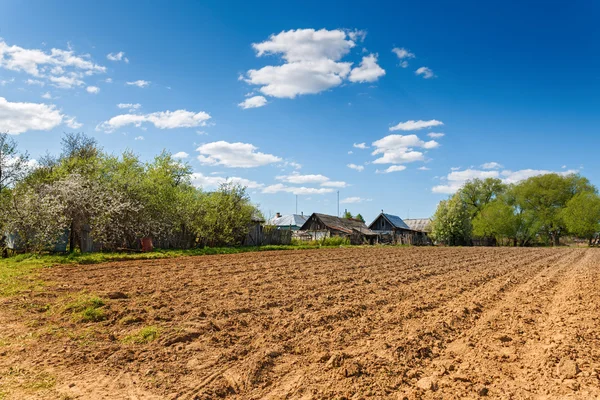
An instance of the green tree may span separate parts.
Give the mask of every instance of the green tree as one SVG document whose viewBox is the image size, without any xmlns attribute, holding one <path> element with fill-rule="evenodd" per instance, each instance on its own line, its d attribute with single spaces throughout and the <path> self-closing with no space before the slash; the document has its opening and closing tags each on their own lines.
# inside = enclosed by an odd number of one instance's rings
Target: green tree
<svg viewBox="0 0 600 400">
<path fill-rule="evenodd" d="M 347 219 L 352 219 L 353 217 L 353 215 L 347 210 L 346 209 L 342 217 L 342 218 Z"/>
<path fill-rule="evenodd" d="M 472 219 L 476 217 L 478 213 L 480 213 L 484 207 L 500 195 L 506 190 L 506 186 L 500 179 L 494 178 L 487 178 L 483 180 L 478 178 L 466 182 L 462 188 L 457 192 L 461 200 L 466 204 L 469 214 Z"/>
<path fill-rule="evenodd" d="M 467 205 L 461 200 L 460 195 L 456 194 L 449 199 L 440 202 L 433 219 L 431 226 L 432 232 L 432 236 L 436 241 L 444 243 L 451 246 L 460 245 L 467 245 L 471 244 L 472 225 Z"/>
<path fill-rule="evenodd" d="M 596 193 L 596 189 L 586 178 L 576 175 L 563 176 L 558 174 L 547 174 L 529 178 L 516 185 L 513 190 L 516 207 L 523 213 L 535 219 L 539 225 L 539 234 L 554 245 L 558 245 L 560 237 L 567 231 L 563 218 L 562 210 L 575 195 L 581 193 Z"/>
<path fill-rule="evenodd" d="M 358 214 L 354 217 L 355 219 L 364 223 L 365 221 L 362 215 L 360 213 Z"/>
<path fill-rule="evenodd" d="M 587 238 L 590 246 L 594 237 L 600 230 L 600 198 L 596 193 L 588 192 L 583 192 L 575 195 L 567 202 L 566 206 L 562 211 L 562 218 L 568 231 L 572 234 L 581 238 Z"/>
</svg>

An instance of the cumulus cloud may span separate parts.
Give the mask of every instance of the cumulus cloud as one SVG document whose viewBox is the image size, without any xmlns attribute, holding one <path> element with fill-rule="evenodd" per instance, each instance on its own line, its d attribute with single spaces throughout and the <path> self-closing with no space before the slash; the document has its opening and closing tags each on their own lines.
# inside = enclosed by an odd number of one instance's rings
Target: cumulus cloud
<svg viewBox="0 0 600 400">
<path fill-rule="evenodd" d="M 132 86 L 136 86 L 140 88 L 144 88 L 150 85 L 151 82 L 150 81 L 142 80 L 138 80 L 134 81 L 130 81 L 126 82 L 126 85 Z"/>
<path fill-rule="evenodd" d="M 263 96 L 254 96 L 244 100 L 244 101 L 238 104 L 238 106 L 244 109 L 257 108 L 264 106 L 267 102 L 266 98 Z"/>
<path fill-rule="evenodd" d="M 249 168 L 262 166 L 283 161 L 280 157 L 269 154 L 262 153 L 257 151 L 258 148 L 252 144 L 239 142 L 235 143 L 231 143 L 224 141 L 217 141 L 199 146 L 197 150 L 200 154 L 197 158 L 202 164 L 211 165 L 221 165 L 232 168 Z"/>
<path fill-rule="evenodd" d="M 385 75 L 385 70 L 380 67 L 377 63 L 377 54 L 371 54 L 363 58 L 359 66 L 352 69 L 350 75 L 348 79 L 352 82 L 360 82 L 360 83 L 377 81 L 381 76 Z"/>
<path fill-rule="evenodd" d="M 384 170 L 376 170 L 376 173 L 389 173 L 402 171 L 406 169 L 406 166 L 402 165 L 391 165 L 391 166 Z"/>
<path fill-rule="evenodd" d="M 277 177 L 275 179 L 286 183 L 295 184 L 320 184 L 320 186 L 333 187 L 337 187 L 339 188 L 347 186 L 346 182 L 342 181 L 333 181 L 328 177 L 321 174 L 301 174 L 297 172 L 293 173 L 288 175 L 275 176 Z"/>
<path fill-rule="evenodd" d="M 431 169 L 425 166 L 422 166 L 418 168 L 418 170 L 427 171 Z"/>
<path fill-rule="evenodd" d="M 83 124 L 77 121 L 75 117 L 72 117 L 64 116 L 64 122 L 69 128 L 74 129 L 78 129 L 82 127 L 84 125 Z"/>
<path fill-rule="evenodd" d="M 24 82 L 28 85 L 37 85 L 43 87 L 45 84 L 46 83 L 40 80 L 34 79 L 28 79 Z"/>
<path fill-rule="evenodd" d="M 415 147 L 426 149 L 433 149 L 439 146 L 439 143 L 433 140 L 427 141 L 423 141 L 416 135 L 403 135 L 393 134 L 384 137 L 372 143 L 375 148 L 371 155 L 376 155 L 381 154 L 381 156 L 372 162 L 378 164 L 401 164 L 424 160 L 424 152 L 414 150 Z"/>
<path fill-rule="evenodd" d="M 258 182 L 239 177 L 230 177 L 208 176 L 201 174 L 203 173 L 196 172 L 191 175 L 192 184 L 197 187 L 209 188 L 216 188 L 225 183 L 240 184 L 238 185 L 244 186 L 250 189 L 255 189 L 264 187 L 264 184 L 258 183 Z"/>
<path fill-rule="evenodd" d="M 440 138 L 446 136 L 444 135 L 446 134 L 442 133 L 431 132 L 426 135 L 431 138 Z"/>
<path fill-rule="evenodd" d="M 558 172 L 547 170 L 526 169 L 517 171 L 505 170 L 501 171 L 495 170 L 486 170 L 466 169 L 464 170 L 454 170 L 445 178 L 448 184 L 435 186 L 431 189 L 433 193 L 448 194 L 453 194 L 459 189 L 468 181 L 475 179 L 497 178 L 508 184 L 512 183 L 516 183 L 522 180 L 535 176 L 552 173 L 556 173 L 562 175 L 567 175 L 579 172 L 575 170 L 562 171 Z"/>
<path fill-rule="evenodd" d="M 349 163 L 351 164 L 347 164 L 347 167 L 351 169 L 353 169 L 357 171 L 362 172 L 364 170 L 364 166 L 355 164 L 353 163 Z"/>
<path fill-rule="evenodd" d="M 409 121 L 399 123 L 396 125 L 389 128 L 390 131 L 399 131 L 397 130 L 406 131 L 411 131 L 424 129 L 442 125 L 444 125 L 443 122 L 436 120 L 430 120 L 426 121 L 422 120 L 414 121 L 416 120 L 407 120 Z"/>
<path fill-rule="evenodd" d="M 106 68 L 91 61 L 91 57 L 86 54 L 78 55 L 72 49 L 66 50 L 53 48 L 48 52 L 38 49 L 28 49 L 13 45 L 8 45 L 4 40 L 0 39 L 0 67 L 8 70 L 25 73 L 34 77 L 36 81 L 40 82 L 45 81 L 50 81 L 54 86 L 65 89 L 83 85 L 83 78 L 95 74 L 106 72 Z"/>
<path fill-rule="evenodd" d="M 52 96 L 50 92 L 46 92 L 41 95 L 42 98 L 50 100 L 51 98 L 52 100 Z"/>
<path fill-rule="evenodd" d="M 29 131 L 34 130 L 46 131 L 54 128 L 62 123 L 64 117 L 54 105 L 48 105 L 41 103 L 11 102 L 0 96 L 0 132 L 8 132 L 9 134 L 16 135 Z"/>
<path fill-rule="evenodd" d="M 139 141 L 143 141 L 145 139 L 144 136 L 138 136 L 134 138 L 134 140 Z"/>
<path fill-rule="evenodd" d="M 120 103 L 116 106 L 120 109 L 128 109 L 129 113 L 134 112 L 141 108 L 141 104 L 137 103 Z"/>
<path fill-rule="evenodd" d="M 340 61 L 356 45 L 354 41 L 364 39 L 365 32 L 359 31 L 348 32 L 343 30 L 330 30 L 298 29 L 286 31 L 271 35 L 265 42 L 251 44 L 259 57 L 270 55 L 280 55 L 285 62 L 280 65 L 271 65 L 258 69 L 252 69 L 239 78 L 252 85 L 259 86 L 259 91 L 266 95 L 279 98 L 294 98 L 299 95 L 318 93 L 340 85 L 351 76 L 354 82 L 371 82 L 385 73 L 376 63 L 376 55 L 371 55 L 364 58 L 360 66 L 351 71 L 352 63 Z"/>
<path fill-rule="evenodd" d="M 100 92 L 100 88 L 95 86 L 88 86 L 86 89 L 87 92 L 91 94 L 96 94 Z"/>
<path fill-rule="evenodd" d="M 481 168 L 489 170 L 492 169 L 498 169 L 503 168 L 503 165 L 500 164 L 496 162 L 489 162 L 481 165 Z"/>
<path fill-rule="evenodd" d="M 359 197 L 355 196 L 357 197 L 347 197 L 341 200 L 340 201 L 341 204 L 352 204 L 361 203 L 365 201 L 371 201 L 371 199 L 367 199 Z"/>
<path fill-rule="evenodd" d="M 364 143 L 354 143 L 353 146 L 355 148 L 363 149 L 367 149 L 369 147 L 365 144 L 367 143 L 362 142 Z"/>
<path fill-rule="evenodd" d="M 416 75 L 421 76 L 425 79 L 429 79 L 435 77 L 435 76 L 433 72 L 430 68 L 426 67 L 419 67 L 415 72 Z"/>
<path fill-rule="evenodd" d="M 188 158 L 189 156 L 189 154 L 183 151 L 179 152 L 178 152 L 174 154 L 173 153 L 173 158 L 184 159 Z"/>
<path fill-rule="evenodd" d="M 208 113 L 201 111 L 196 113 L 185 110 L 178 110 L 174 111 L 169 111 L 157 112 L 146 114 L 124 114 L 116 116 L 100 124 L 96 128 L 97 131 L 104 131 L 108 133 L 127 125 L 132 125 L 139 127 L 144 123 L 150 123 L 159 129 L 191 128 L 192 127 L 205 126 L 207 122 L 211 117 Z"/>
<path fill-rule="evenodd" d="M 129 63 L 129 60 L 126 56 L 125 58 L 125 53 L 122 51 L 121 51 L 117 53 L 110 53 L 107 55 L 107 59 L 111 61 L 124 61 L 125 63 Z"/>
<path fill-rule="evenodd" d="M 292 187 L 279 183 L 277 184 L 269 185 L 262 190 L 262 193 L 269 194 L 273 194 L 282 192 L 291 193 L 295 195 L 311 195 L 331 193 L 335 190 L 331 188 L 320 187 L 322 188 L 300 187 Z"/>
<path fill-rule="evenodd" d="M 401 60 L 415 58 L 415 54 L 404 48 L 399 48 L 397 47 L 392 49 L 392 52 Z"/>
</svg>

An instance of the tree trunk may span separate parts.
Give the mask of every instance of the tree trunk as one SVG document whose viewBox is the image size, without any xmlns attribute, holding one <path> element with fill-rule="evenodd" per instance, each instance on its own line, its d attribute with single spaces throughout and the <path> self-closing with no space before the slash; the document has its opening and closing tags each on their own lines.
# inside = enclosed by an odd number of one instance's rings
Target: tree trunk
<svg viewBox="0 0 600 400">
<path fill-rule="evenodd" d="M 592 238 L 591 236 L 588 240 L 588 246 L 591 247 L 592 247 Z"/>
<path fill-rule="evenodd" d="M 560 240 L 560 238 L 558 234 L 554 234 L 553 237 L 553 246 L 559 246 L 560 244 L 559 238 Z"/>
<path fill-rule="evenodd" d="M 75 242 L 74 223 L 74 222 L 71 223 L 70 234 L 70 239 L 69 248 L 69 252 L 72 253 L 74 252 Z"/>
</svg>

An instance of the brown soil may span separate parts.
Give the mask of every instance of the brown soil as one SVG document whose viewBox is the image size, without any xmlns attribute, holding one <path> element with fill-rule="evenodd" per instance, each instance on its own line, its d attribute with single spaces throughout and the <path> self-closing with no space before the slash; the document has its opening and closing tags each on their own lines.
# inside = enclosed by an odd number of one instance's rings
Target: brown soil
<svg viewBox="0 0 600 400">
<path fill-rule="evenodd" d="M 404 399 L 505 398 L 509 399 L 600 398 L 600 253 L 594 249 L 437 248 L 354 248 L 307 251 L 268 252 L 60 267 L 44 270 L 43 278 L 49 282 L 44 291 L 3 300 L 0 304 L 0 390 L 7 398 L 206 399 L 340 399 L 381 398 Z M 105 321 L 80 323 L 64 306 L 86 292 L 104 299 Z M 158 337 L 147 344 L 125 339 L 146 327 L 158 327 Z"/>
</svg>

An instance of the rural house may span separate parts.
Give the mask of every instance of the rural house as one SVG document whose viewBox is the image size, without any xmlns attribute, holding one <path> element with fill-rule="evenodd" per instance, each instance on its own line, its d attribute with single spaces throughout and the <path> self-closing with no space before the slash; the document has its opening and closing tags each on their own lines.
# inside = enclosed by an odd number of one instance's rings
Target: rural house
<svg viewBox="0 0 600 400">
<path fill-rule="evenodd" d="M 276 216 L 269 221 L 268 224 L 274 226 L 278 229 L 283 230 L 288 230 L 295 231 L 299 230 L 306 221 L 308 217 L 301 214 L 297 214 L 283 215 L 277 212 Z"/>
<path fill-rule="evenodd" d="M 384 243 L 421 245 L 430 243 L 426 233 L 412 228 L 403 220 L 400 217 L 382 212 L 368 227 L 379 235 L 379 242 Z"/>
<path fill-rule="evenodd" d="M 368 228 L 364 222 L 354 219 L 344 218 L 323 214 L 313 213 L 299 230 L 309 235 L 312 240 L 318 240 L 323 238 L 336 236 L 349 238 L 352 244 L 361 244 L 365 243 L 374 244 L 377 240 L 377 234 Z"/>
</svg>

